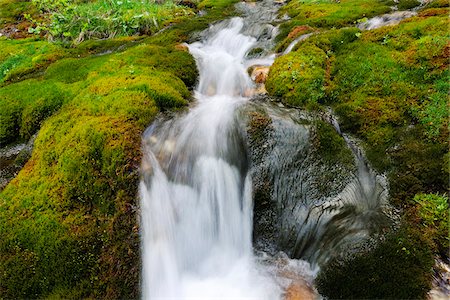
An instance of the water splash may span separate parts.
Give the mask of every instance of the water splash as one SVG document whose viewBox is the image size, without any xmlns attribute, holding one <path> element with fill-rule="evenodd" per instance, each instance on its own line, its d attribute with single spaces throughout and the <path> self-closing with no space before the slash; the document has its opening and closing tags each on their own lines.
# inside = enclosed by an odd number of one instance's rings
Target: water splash
<svg viewBox="0 0 450 300">
<path fill-rule="evenodd" d="M 235 18 L 213 26 L 204 40 L 189 45 L 190 51 L 196 59 L 200 73 L 200 81 L 195 94 L 198 104 L 181 118 L 157 121 L 145 132 L 144 145 L 144 155 L 140 188 L 142 215 L 143 278 L 142 280 L 143 299 L 280 299 L 282 290 L 270 277 L 269 272 L 255 262 L 251 243 L 252 221 L 252 184 L 248 171 L 249 165 L 245 137 L 235 110 L 249 100 L 246 96 L 253 85 L 246 71 L 244 57 L 257 42 L 256 38 L 243 34 L 244 22 L 243 18 Z"/>
</svg>

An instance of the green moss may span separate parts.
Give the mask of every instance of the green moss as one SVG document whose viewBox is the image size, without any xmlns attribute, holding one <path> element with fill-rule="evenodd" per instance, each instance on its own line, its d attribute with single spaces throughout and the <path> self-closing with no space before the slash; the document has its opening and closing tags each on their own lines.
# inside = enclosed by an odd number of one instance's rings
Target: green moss
<svg viewBox="0 0 450 300">
<path fill-rule="evenodd" d="M 12 141 L 22 134 L 24 138 L 40 127 L 32 156 L 20 173 L 0 194 L 0 291 L 6 298 L 93 298 L 126 299 L 138 298 L 140 269 L 139 248 L 139 230 L 136 221 L 136 195 L 139 178 L 141 135 L 160 110 L 185 106 L 192 95 L 189 90 L 195 84 L 197 73 L 195 61 L 183 47 L 175 47 L 178 42 L 186 41 L 192 30 L 206 28 L 210 22 L 235 12 L 223 8 L 235 1 L 223 1 L 221 9 L 211 8 L 204 17 L 196 18 L 174 26 L 160 34 L 144 39 L 125 38 L 106 41 L 88 41 L 68 50 L 50 43 L 49 55 L 60 49 L 61 55 L 34 66 L 28 52 L 24 52 L 24 57 L 13 69 L 28 65 L 36 78 L 11 84 L 11 74 L 6 80 L 8 84 L 0 88 L 2 111 L 2 145 Z M 2 62 L 19 53 L 18 47 L 43 47 L 46 42 L 28 40 L 23 42 L 0 40 L 11 49 L 1 58 Z M 99 53 L 103 55 L 88 56 Z"/>
<path fill-rule="evenodd" d="M 18 0 L 0 0 L 0 26 L 6 23 L 13 23 L 22 18 L 24 13 L 33 14 L 38 13 L 35 7 L 30 1 Z"/>
<path fill-rule="evenodd" d="M 220 9 L 226 8 L 233 4 L 238 2 L 238 0 L 204 0 L 200 2 L 198 6 L 199 9 L 211 8 Z"/>
<path fill-rule="evenodd" d="M 18 40 L 9 40 L 4 38 L 0 38 L 0 47 L 2 50 L 0 53 L 0 84 L 6 81 L 19 81 L 23 76 L 45 67 L 58 59 L 62 58 L 65 54 L 65 50 L 59 46 L 45 41 L 38 41 L 30 39 Z"/>
<path fill-rule="evenodd" d="M 266 84 L 266 88 L 270 95 L 282 98 L 282 101 L 292 106 L 298 106 L 313 105 L 319 101 L 324 95 L 325 72 L 327 56 L 321 49 L 311 45 L 304 45 L 295 52 L 290 53 L 277 59 L 271 68 L 269 74 Z"/>
<path fill-rule="evenodd" d="M 351 151 L 348 147 L 342 136 L 338 134 L 333 126 L 329 124 L 322 121 L 317 121 L 315 125 L 315 131 L 314 138 L 313 142 L 318 151 L 318 155 L 328 163 L 331 164 L 336 164 L 340 163 L 346 166 L 352 166 L 354 162 L 354 159 Z"/>
<path fill-rule="evenodd" d="M 50 116 L 72 97 L 71 93 L 64 90 L 63 87 L 52 81 L 29 80 L 10 85 L 0 89 L 0 102 L 2 109 L 0 112 L 0 143 L 4 144 L 15 141 L 20 138 L 27 139 L 31 137 L 40 127 L 43 121 Z"/>
<path fill-rule="evenodd" d="M 95 69 L 99 68 L 103 64 L 107 61 L 107 57 L 90 57 L 86 58 L 70 58 L 61 60 L 51 65 L 46 71 L 44 77 L 46 79 L 53 79 L 65 83 L 72 83 L 80 81 L 86 80 L 89 73 Z"/>
<path fill-rule="evenodd" d="M 419 194 L 414 197 L 413 201 L 418 204 L 418 214 L 420 218 L 420 224 L 428 236 L 435 241 L 439 251 L 443 256 L 448 255 L 450 237 L 448 232 L 449 226 L 449 203 L 447 195 L 441 196 L 437 194 Z"/>
<path fill-rule="evenodd" d="M 429 1 L 431 2 L 426 5 L 426 8 L 434 8 L 449 7 L 450 3 L 448 1 L 444 0 L 435 0 L 433 1 Z"/>
<path fill-rule="evenodd" d="M 335 259 L 322 269 L 316 281 L 319 293 L 332 299 L 425 299 L 431 285 L 432 267 L 434 262 L 429 243 L 415 230 L 404 225 L 400 230 L 391 234 L 371 251 L 359 254 L 355 257 L 344 259 Z"/>
<path fill-rule="evenodd" d="M 421 4 L 420 1 L 416 0 L 399 0 L 397 6 L 399 10 L 404 10 L 411 9 L 420 5 Z"/>
<path fill-rule="evenodd" d="M 295 26 L 308 25 L 317 28 L 342 28 L 356 23 L 359 19 L 366 18 L 382 14 L 390 11 L 394 1 L 370 0 L 341 0 L 340 2 L 329 0 L 314 1 L 310 0 L 292 0 L 280 10 L 280 14 L 287 14 L 293 19 L 282 24 L 280 34 L 278 38 L 280 40 L 284 39 Z"/>
</svg>

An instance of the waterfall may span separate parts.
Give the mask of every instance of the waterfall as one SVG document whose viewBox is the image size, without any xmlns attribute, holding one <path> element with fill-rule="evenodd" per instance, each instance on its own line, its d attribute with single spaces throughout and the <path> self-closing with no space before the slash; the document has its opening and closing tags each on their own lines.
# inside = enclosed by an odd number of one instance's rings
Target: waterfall
<svg viewBox="0 0 450 300">
<path fill-rule="evenodd" d="M 253 86 L 244 66 L 244 56 L 258 41 L 253 37 L 242 34 L 244 23 L 243 19 L 237 17 L 214 26 L 204 40 L 189 45 L 189 49 L 197 61 L 200 77 L 198 87 L 195 92 L 196 106 L 182 117 L 155 122 L 145 133 L 140 193 L 142 214 L 142 225 L 143 274 L 142 283 L 143 299 L 280 299 L 280 289 L 255 261 L 252 250 L 251 238 L 252 228 L 252 195 L 245 135 L 236 116 L 236 109 L 248 101 L 246 96 Z"/>
<path fill-rule="evenodd" d="M 319 296 L 312 286 L 317 267 L 334 255 L 365 241 L 375 232 L 390 222 L 390 217 L 385 223 L 387 206 L 387 180 L 370 169 L 358 147 L 340 131 L 336 120 L 331 120 L 336 132 L 343 135 L 355 158 L 353 167 L 331 164 L 317 157 L 313 140 L 315 120 L 300 110 L 284 108 L 266 102 L 250 101 L 254 86 L 247 72 L 249 66 L 270 66 L 276 55 L 267 52 L 272 46 L 278 28 L 270 24 L 276 19 L 277 9 L 272 0 L 263 0 L 256 3 L 241 3 L 237 6 L 245 15 L 221 22 L 199 34 L 200 41 L 187 45 L 199 68 L 199 82 L 194 94 L 196 100 L 188 111 L 169 118 L 162 116 L 144 132 L 143 145 L 142 178 L 140 184 L 142 252 L 142 298 L 147 299 L 252 299 L 256 300 L 297 299 L 312 299 Z M 268 136 L 260 146 L 248 134 L 245 121 L 252 107 L 268 119 Z M 254 221 L 252 193 L 265 193 L 262 201 L 258 198 Z M 247 59 L 249 51 L 256 48 L 264 50 L 261 54 Z M 252 245 L 252 234 L 255 238 L 256 252 Z M 287 255 L 309 261 L 291 259 Z"/>
</svg>

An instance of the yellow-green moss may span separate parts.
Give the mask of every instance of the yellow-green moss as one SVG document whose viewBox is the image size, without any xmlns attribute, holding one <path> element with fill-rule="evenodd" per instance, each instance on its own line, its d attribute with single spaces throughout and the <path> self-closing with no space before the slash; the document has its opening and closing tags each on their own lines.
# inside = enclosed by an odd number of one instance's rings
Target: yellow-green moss
<svg viewBox="0 0 450 300">
<path fill-rule="evenodd" d="M 300 48 L 296 51 L 288 54 L 277 59 L 270 70 L 266 85 L 267 90 L 269 94 L 281 98 L 286 103 L 293 106 L 303 106 L 316 103 L 324 96 L 324 92 L 325 72 L 327 56 L 321 49 L 311 45 L 307 45 Z"/>
<path fill-rule="evenodd" d="M 284 39 L 295 26 L 308 25 L 317 28 L 340 28 L 355 24 L 361 19 L 383 14 L 389 12 L 394 2 L 389 0 L 343 0 L 339 1 L 329 0 L 292 0 L 280 10 L 280 15 L 288 14 L 292 19 L 282 24 L 280 34 L 278 40 Z"/>
<path fill-rule="evenodd" d="M 32 39 L 18 40 L 10 40 L 0 37 L 0 47 L 2 50 L 0 53 L 0 84 L 6 81 L 18 81 L 25 75 L 47 66 L 58 59 L 62 58 L 65 54 L 65 50 L 59 46 L 45 41 L 37 41 Z"/>
</svg>

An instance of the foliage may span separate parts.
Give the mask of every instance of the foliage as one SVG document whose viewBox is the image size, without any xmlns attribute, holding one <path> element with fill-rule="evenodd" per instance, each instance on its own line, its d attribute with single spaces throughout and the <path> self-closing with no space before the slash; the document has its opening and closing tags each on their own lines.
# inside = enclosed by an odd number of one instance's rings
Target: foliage
<svg viewBox="0 0 450 300">
<path fill-rule="evenodd" d="M 86 39 L 97 38 L 111 38 L 117 36 L 124 36 L 140 34 L 152 34 L 172 23 L 193 15 L 192 9 L 185 6 L 176 5 L 173 1 L 164 1 L 164 3 L 158 3 L 152 0 L 139 1 L 135 0 L 102 0 L 83 2 L 85 1 L 63 0 L 33 0 L 42 11 L 48 11 L 51 15 L 51 20 L 48 22 L 34 22 L 37 24 L 29 30 L 38 34 L 42 31 L 47 31 L 51 39 L 59 39 L 71 41 L 78 43 Z"/>
</svg>

